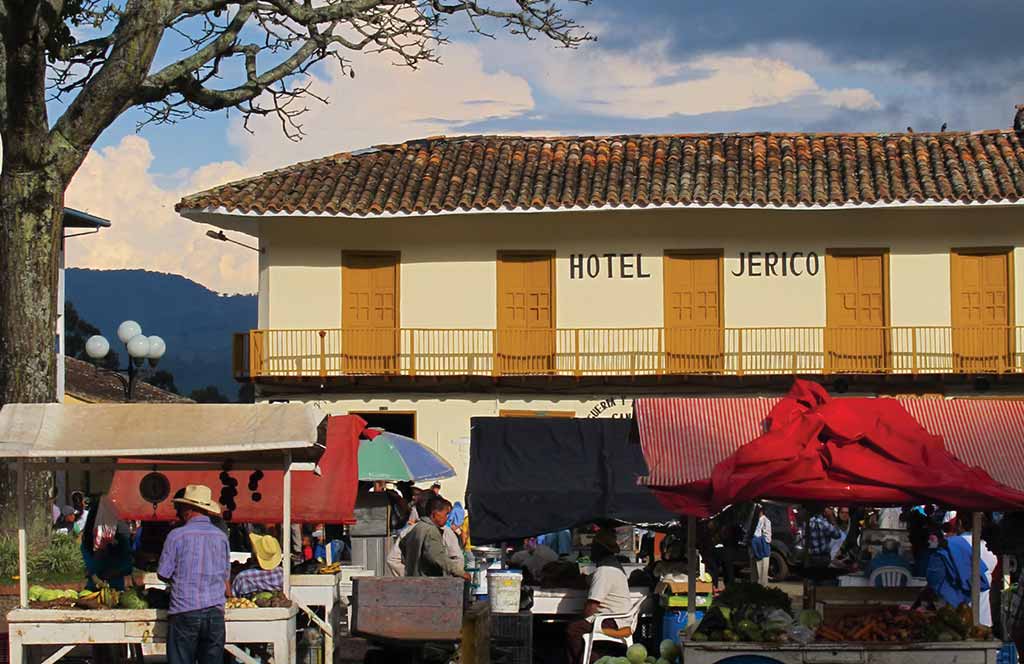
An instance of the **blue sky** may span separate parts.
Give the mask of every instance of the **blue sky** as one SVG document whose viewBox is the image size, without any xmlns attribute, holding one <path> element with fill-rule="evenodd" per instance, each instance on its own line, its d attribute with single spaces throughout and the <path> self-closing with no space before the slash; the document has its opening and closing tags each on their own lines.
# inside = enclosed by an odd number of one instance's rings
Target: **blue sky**
<svg viewBox="0 0 1024 664">
<path fill-rule="evenodd" d="M 149 126 L 136 134 L 139 112 L 129 112 L 104 134 L 68 191 L 68 204 L 112 219 L 114 228 L 70 248 L 69 263 L 89 267 L 141 267 L 180 273 L 224 292 L 251 292 L 257 287 L 254 256 L 205 239 L 203 229 L 174 215 L 173 204 L 183 194 L 308 158 L 426 135 L 480 133 L 585 134 L 622 132 L 781 131 L 936 131 L 944 121 L 954 130 L 1009 127 L 1015 103 L 1024 103 L 1024 77 L 1019 34 L 1024 22 L 1024 3 L 1009 0 L 929 1 L 792 2 L 655 0 L 596 0 L 592 6 L 572 6 L 573 14 L 599 38 L 572 52 L 541 42 L 501 35 L 492 40 L 471 34 L 457 20 L 448 27 L 452 43 L 441 50 L 443 65 L 427 65 L 415 72 L 396 67 L 379 55 L 354 55 L 355 80 L 326 65 L 314 70 L 313 88 L 332 100 L 326 107 L 312 100 L 304 121 L 307 138 L 298 144 L 286 139 L 270 119 L 253 122 L 254 134 L 243 131 L 238 116 L 219 113 L 169 126 Z M 161 56 L 173 57 L 177 44 L 168 41 Z"/>
</svg>

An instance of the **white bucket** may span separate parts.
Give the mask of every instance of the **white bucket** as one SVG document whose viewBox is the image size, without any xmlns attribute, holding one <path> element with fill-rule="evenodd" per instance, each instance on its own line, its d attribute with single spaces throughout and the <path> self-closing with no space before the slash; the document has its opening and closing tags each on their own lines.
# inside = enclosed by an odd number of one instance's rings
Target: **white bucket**
<svg viewBox="0 0 1024 664">
<path fill-rule="evenodd" d="M 522 572 L 507 570 L 491 570 L 487 572 L 488 590 L 491 611 L 495 613 L 510 614 L 518 613 L 520 604 L 520 594 L 523 578 Z"/>
</svg>

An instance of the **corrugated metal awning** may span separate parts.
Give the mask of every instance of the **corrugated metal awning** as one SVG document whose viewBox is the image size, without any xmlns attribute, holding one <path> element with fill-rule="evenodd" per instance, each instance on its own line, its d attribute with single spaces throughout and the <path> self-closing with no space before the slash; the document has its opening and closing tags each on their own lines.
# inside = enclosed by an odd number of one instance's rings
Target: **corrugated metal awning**
<svg viewBox="0 0 1024 664">
<path fill-rule="evenodd" d="M 0 409 L 0 458 L 111 457 L 185 458 L 238 455 L 243 452 L 249 459 L 255 454 L 294 450 L 299 458 L 318 456 L 322 449 L 313 450 L 318 441 L 318 427 L 324 416 L 312 406 L 299 403 L 262 404 L 51 404 L 9 404 Z M 314 454 L 301 453 L 305 448 Z"/>
<path fill-rule="evenodd" d="M 708 479 L 715 466 L 762 433 L 764 420 L 780 398 L 723 398 L 658 398 L 636 399 L 634 408 L 644 454 L 652 471 L 645 481 L 652 486 L 681 486 Z M 1024 491 L 1024 475 L 1018 471 L 1024 464 L 1024 400 L 899 398 L 899 402 L 932 434 L 943 437 L 947 449 L 965 464 L 982 468 L 998 482 L 1013 489 Z"/>
</svg>

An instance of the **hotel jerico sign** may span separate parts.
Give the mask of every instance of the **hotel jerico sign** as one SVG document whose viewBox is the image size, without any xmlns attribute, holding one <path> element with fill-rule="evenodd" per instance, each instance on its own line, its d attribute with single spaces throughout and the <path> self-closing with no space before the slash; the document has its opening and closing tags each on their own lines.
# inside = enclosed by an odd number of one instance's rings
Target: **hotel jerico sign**
<svg viewBox="0 0 1024 664">
<path fill-rule="evenodd" d="M 730 272 L 735 277 L 789 277 L 816 276 L 820 272 L 821 262 L 819 256 L 816 252 L 799 252 L 751 251 L 739 253 L 739 268 Z"/>
</svg>

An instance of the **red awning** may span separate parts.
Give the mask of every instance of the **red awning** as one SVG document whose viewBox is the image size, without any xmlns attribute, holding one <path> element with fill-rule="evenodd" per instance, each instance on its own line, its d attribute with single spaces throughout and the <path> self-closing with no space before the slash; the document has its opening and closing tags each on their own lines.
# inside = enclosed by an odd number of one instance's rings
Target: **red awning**
<svg viewBox="0 0 1024 664">
<path fill-rule="evenodd" d="M 639 399 L 635 406 L 642 447 L 651 472 L 646 483 L 668 490 L 662 493 L 677 511 L 706 514 L 732 502 L 758 497 L 864 503 L 947 502 L 980 510 L 990 504 L 1007 508 L 1024 498 L 1024 480 L 1011 472 L 1024 454 L 1024 402 L 986 400 L 956 401 L 933 399 L 831 399 L 819 385 L 799 381 L 786 399 Z"/>
<path fill-rule="evenodd" d="M 350 524 L 355 522 L 354 508 L 358 485 L 358 458 L 359 436 L 367 424 L 357 416 L 334 416 L 327 419 L 326 448 L 319 460 L 320 476 L 311 471 L 292 471 L 292 521 L 299 523 L 315 523 Z M 283 471 L 266 470 L 258 483 L 259 503 L 252 500 L 252 493 L 248 488 L 250 471 L 235 471 L 228 474 L 238 480 L 236 506 L 231 515 L 231 521 L 237 523 L 279 523 L 282 518 L 282 495 Z M 154 507 L 143 499 L 139 492 L 140 481 L 149 470 L 130 471 L 117 470 L 109 493 L 121 517 L 135 520 L 172 521 L 176 518 L 171 499 L 166 500 Z M 207 484 L 218 497 L 222 484 L 219 471 L 183 471 L 163 471 L 170 483 L 171 495 L 188 484 Z M 187 468 L 189 462 L 182 462 L 182 467 Z M 144 466 L 146 461 L 137 461 Z"/>
</svg>

